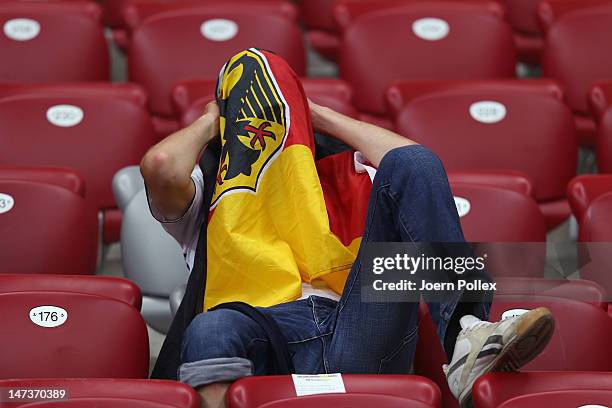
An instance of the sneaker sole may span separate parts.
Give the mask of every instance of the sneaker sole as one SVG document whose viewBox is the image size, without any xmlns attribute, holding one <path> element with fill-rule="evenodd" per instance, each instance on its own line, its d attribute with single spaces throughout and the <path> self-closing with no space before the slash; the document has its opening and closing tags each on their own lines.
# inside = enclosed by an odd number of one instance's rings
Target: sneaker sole
<svg viewBox="0 0 612 408">
<path fill-rule="evenodd" d="M 484 372 L 502 372 L 515 371 L 527 364 L 540 354 L 548 344 L 554 332 L 555 322 L 550 311 L 544 307 L 540 307 L 530 311 L 529 315 L 519 321 L 517 325 L 517 336 L 507 344 L 496 359 L 492 361 L 490 367 Z M 461 408 L 473 408 L 472 395 L 471 389 L 475 380 L 469 386 L 469 391 L 460 401 Z"/>
</svg>

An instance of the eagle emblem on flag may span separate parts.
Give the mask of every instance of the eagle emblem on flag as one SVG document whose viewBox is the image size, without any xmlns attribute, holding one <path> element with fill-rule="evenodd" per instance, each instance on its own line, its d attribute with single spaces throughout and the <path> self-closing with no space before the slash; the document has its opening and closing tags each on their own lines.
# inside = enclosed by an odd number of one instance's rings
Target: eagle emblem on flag
<svg viewBox="0 0 612 408">
<path fill-rule="evenodd" d="M 220 161 L 211 206 L 213 209 L 225 195 L 240 192 L 255 193 L 261 178 L 270 164 L 282 151 L 288 132 L 289 109 L 264 55 L 255 49 L 249 49 L 236 55 L 222 68 L 217 88 L 217 99 L 221 113 L 220 125 L 221 147 Z"/>
</svg>

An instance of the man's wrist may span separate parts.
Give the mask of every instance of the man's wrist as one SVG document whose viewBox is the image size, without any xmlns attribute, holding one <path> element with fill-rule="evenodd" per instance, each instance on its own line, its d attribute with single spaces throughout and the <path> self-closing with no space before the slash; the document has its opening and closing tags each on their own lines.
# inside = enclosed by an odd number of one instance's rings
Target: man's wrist
<svg viewBox="0 0 612 408">
<path fill-rule="evenodd" d="M 205 143 L 207 143 L 211 140 L 217 135 L 219 131 L 218 126 L 218 122 L 215 118 L 211 113 L 206 113 L 199 118 L 193 123 L 196 125 L 196 129 L 197 133 L 203 137 Z"/>
</svg>

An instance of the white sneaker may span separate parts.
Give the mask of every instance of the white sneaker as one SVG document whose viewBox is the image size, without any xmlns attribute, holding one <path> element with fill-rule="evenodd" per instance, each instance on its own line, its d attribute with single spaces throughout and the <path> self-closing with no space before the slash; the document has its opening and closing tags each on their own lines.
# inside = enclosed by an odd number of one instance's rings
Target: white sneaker
<svg viewBox="0 0 612 408">
<path fill-rule="evenodd" d="M 546 308 L 541 307 L 517 316 L 512 316 L 495 323 L 484 321 L 470 315 L 461 318 L 460 323 L 462 330 L 458 335 L 452 360 L 449 364 L 443 366 L 451 392 L 459 401 L 461 407 L 472 407 L 471 396 L 471 391 L 474 381 L 482 375 L 492 371 L 513 371 L 525 365 L 539 354 L 548 343 L 554 331 L 554 320 L 550 311 Z"/>
</svg>

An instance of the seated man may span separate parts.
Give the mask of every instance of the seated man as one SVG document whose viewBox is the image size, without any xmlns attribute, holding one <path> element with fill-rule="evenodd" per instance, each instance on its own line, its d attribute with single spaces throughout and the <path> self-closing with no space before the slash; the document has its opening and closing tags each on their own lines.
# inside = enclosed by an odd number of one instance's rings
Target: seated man
<svg viewBox="0 0 612 408">
<path fill-rule="evenodd" d="M 175 376 L 201 391 L 205 406 L 223 406 L 228 383 L 244 376 L 283 373 L 410 373 L 417 340 L 418 302 L 363 302 L 361 276 L 370 273 L 362 263 L 363 247 L 371 242 L 460 243 L 465 242 L 444 168 L 435 154 L 409 139 L 370 124 L 360 122 L 308 101 L 297 77 L 283 60 L 270 53 L 251 49 L 234 56 L 221 70 L 216 101 L 209 104 L 201 118 L 152 147 L 140 164 L 153 214 L 183 247 L 192 275 L 190 282 L 200 280 L 201 286 L 190 284 L 186 295 L 197 310 L 191 315 L 179 312 L 156 366 L 154 378 Z M 474 379 L 490 371 L 516 369 L 531 360 L 545 347 L 552 334 L 555 322 L 547 309 L 541 308 L 495 323 L 486 322 L 490 298 L 485 295 L 466 303 L 463 289 L 445 291 L 441 301 L 425 298 L 450 363 L 444 369 L 452 391 L 462 404 L 468 403 Z M 342 153 L 314 162 L 313 129 L 352 147 L 361 154 Z M 196 165 L 203 150 L 215 150 L 219 134 L 218 169 L 211 171 Z M 256 313 L 248 313 L 243 302 L 256 306 Z M 286 349 L 287 361 L 282 361 L 281 349 Z M 203 296 L 203 302 L 193 302 L 193 297 Z"/>
</svg>

